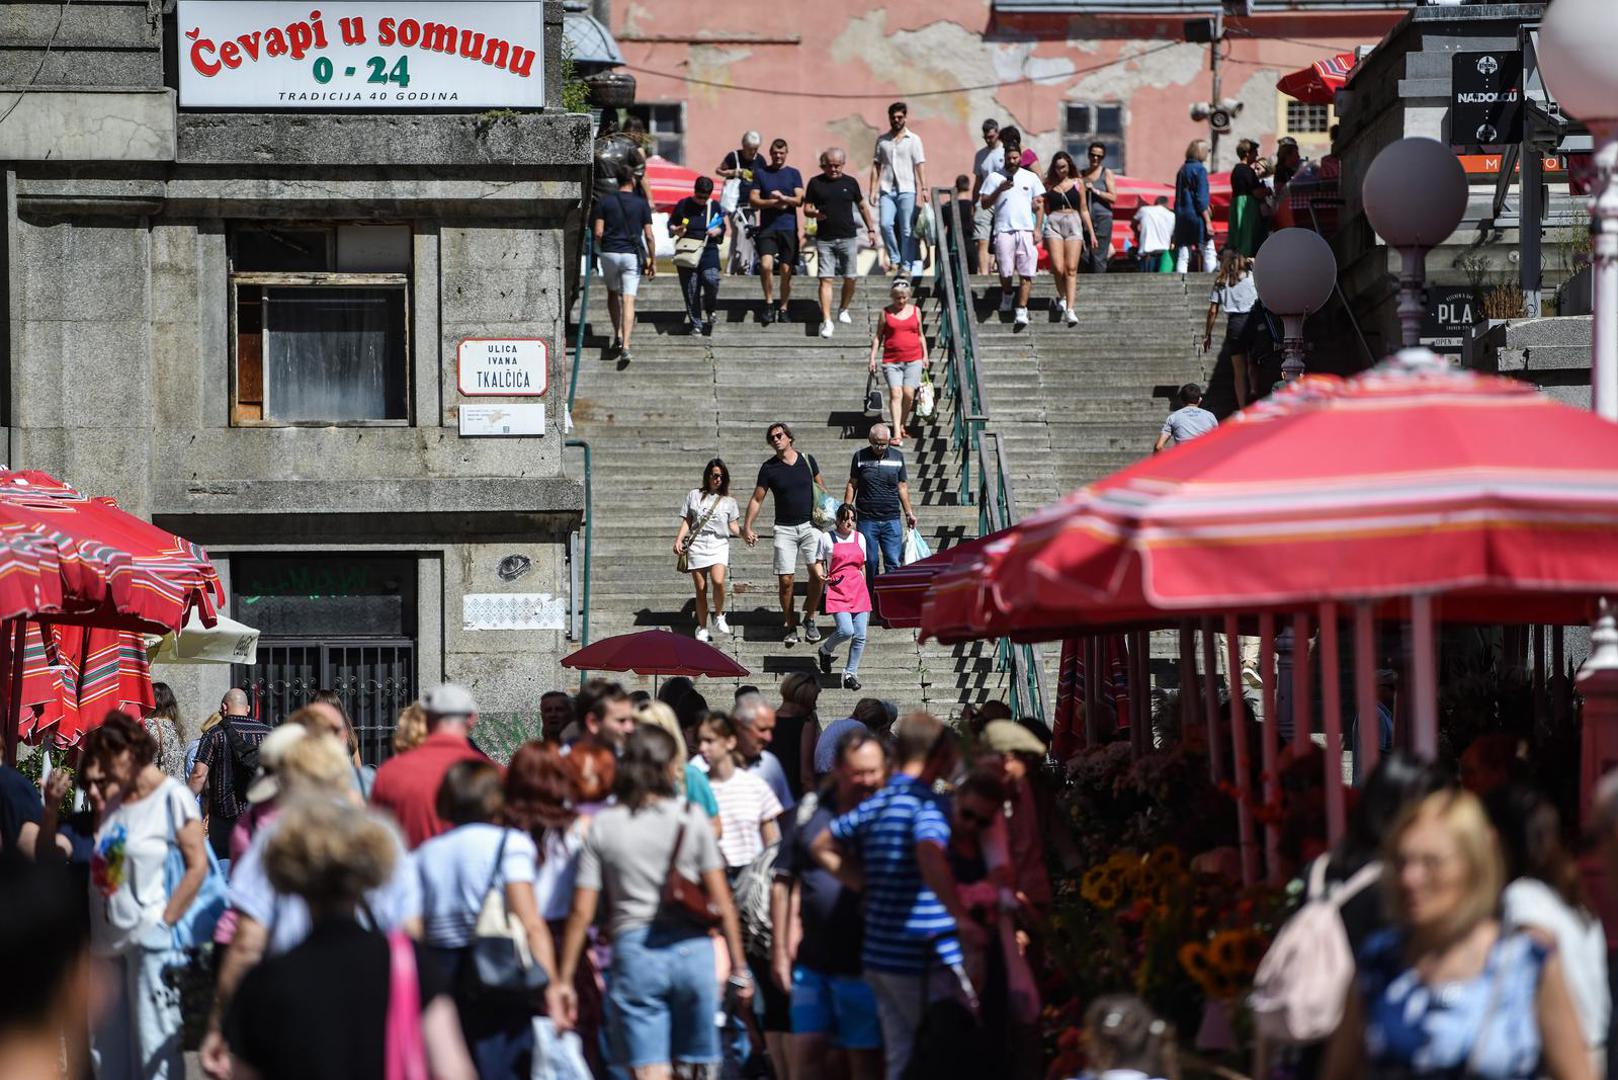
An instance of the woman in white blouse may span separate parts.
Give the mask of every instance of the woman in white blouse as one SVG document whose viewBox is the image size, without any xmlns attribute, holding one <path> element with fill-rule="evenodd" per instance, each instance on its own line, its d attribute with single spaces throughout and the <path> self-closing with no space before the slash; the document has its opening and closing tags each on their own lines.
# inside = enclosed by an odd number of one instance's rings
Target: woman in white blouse
<svg viewBox="0 0 1618 1080">
<path fill-rule="evenodd" d="M 725 618 L 725 584 L 731 536 L 739 535 L 739 509 L 735 500 L 729 496 L 730 474 L 723 460 L 715 457 L 705 465 L 701 487 L 688 492 L 681 512 L 679 529 L 673 545 L 675 554 L 686 558 L 695 589 L 696 639 L 703 642 L 710 641 L 708 593 L 712 585 L 714 628 L 725 635 L 732 632 Z"/>
</svg>

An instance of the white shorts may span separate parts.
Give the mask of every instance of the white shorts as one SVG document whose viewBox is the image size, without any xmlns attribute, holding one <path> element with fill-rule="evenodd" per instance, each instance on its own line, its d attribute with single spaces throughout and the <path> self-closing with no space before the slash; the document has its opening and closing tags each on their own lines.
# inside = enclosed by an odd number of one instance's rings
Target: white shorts
<svg viewBox="0 0 1618 1080">
<path fill-rule="evenodd" d="M 641 275 L 641 256 L 637 253 L 623 253 L 603 252 L 599 254 L 603 279 L 606 289 L 610 292 L 631 296 L 637 296 Z"/>
<path fill-rule="evenodd" d="M 1000 231 L 993 238 L 998 270 L 1001 276 L 1008 278 L 1014 273 L 1023 278 L 1033 278 L 1037 269 L 1037 252 L 1033 231 Z"/>
<path fill-rule="evenodd" d="M 773 553 L 774 572 L 777 576 L 794 575 L 799 559 L 807 568 L 815 563 L 819 542 L 819 532 L 811 521 L 795 526 L 775 525 L 773 537 Z"/>
<path fill-rule="evenodd" d="M 880 365 L 887 386 L 891 389 L 905 387 L 916 388 L 920 386 L 923 366 L 923 361 L 919 359 L 914 361 L 886 363 Z"/>
</svg>

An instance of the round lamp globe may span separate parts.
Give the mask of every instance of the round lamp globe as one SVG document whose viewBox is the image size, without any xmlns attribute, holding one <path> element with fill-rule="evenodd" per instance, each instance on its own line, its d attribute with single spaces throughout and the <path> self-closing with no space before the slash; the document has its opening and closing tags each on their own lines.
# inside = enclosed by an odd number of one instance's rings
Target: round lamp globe
<svg viewBox="0 0 1618 1080">
<path fill-rule="evenodd" d="M 1587 123 L 1618 120 L 1618 69 L 1613 62 L 1618 53 L 1618 10 L 1610 0 L 1557 0 L 1547 8 L 1541 24 L 1538 51 L 1539 66 L 1547 86 L 1565 112 Z"/>
<path fill-rule="evenodd" d="M 1279 316 L 1306 315 L 1322 307 L 1328 301 L 1336 281 L 1337 267 L 1334 255 L 1328 243 L 1317 232 L 1302 228 L 1285 228 L 1271 234 L 1257 253 L 1254 266 L 1255 283 L 1261 299 L 1267 309 Z"/>
<path fill-rule="evenodd" d="M 1467 207 L 1468 183 L 1464 169 L 1449 147 L 1433 139 L 1413 137 L 1392 142 L 1379 153 L 1367 172 L 1361 191 L 1365 214 L 1376 231 L 1392 248 L 1431 248 L 1445 241 L 1461 222 Z"/>
</svg>

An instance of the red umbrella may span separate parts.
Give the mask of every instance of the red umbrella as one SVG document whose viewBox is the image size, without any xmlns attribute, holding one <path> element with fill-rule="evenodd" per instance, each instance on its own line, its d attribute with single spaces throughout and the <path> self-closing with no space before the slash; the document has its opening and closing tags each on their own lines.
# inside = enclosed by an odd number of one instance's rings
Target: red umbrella
<svg viewBox="0 0 1618 1080">
<path fill-rule="evenodd" d="M 644 675 L 738 677 L 749 675 L 749 671 L 727 654 L 708 644 L 663 630 L 650 630 L 636 633 L 615 636 L 590 644 L 562 659 L 562 665 L 581 670 L 632 671 Z"/>
<path fill-rule="evenodd" d="M 668 212 L 681 200 L 692 196 L 694 182 L 702 174 L 669 161 L 657 155 L 652 155 L 646 162 L 645 175 L 655 209 Z"/>
<path fill-rule="evenodd" d="M 112 709 L 122 709 L 133 715 L 144 715 L 155 703 L 143 635 L 102 628 L 28 622 L 25 644 L 19 734 L 33 744 L 49 739 L 60 747 L 74 745 Z"/>
<path fill-rule="evenodd" d="M 1279 91 L 1302 102 L 1316 104 L 1333 104 L 1337 91 L 1343 88 L 1357 60 L 1354 52 L 1341 52 L 1314 62 L 1308 67 L 1283 76 L 1276 84 Z"/>
<path fill-rule="evenodd" d="M 962 542 L 926 558 L 880 575 L 874 579 L 875 598 L 880 616 L 892 627 L 916 628 L 922 625 L 922 609 L 934 583 L 941 574 L 957 566 L 964 565 L 977 558 L 991 537 L 982 537 Z"/>
</svg>

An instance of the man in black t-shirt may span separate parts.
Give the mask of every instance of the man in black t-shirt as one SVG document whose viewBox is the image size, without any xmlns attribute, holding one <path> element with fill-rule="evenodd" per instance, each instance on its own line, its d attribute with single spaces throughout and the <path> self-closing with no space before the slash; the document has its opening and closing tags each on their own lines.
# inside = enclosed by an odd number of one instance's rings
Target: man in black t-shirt
<svg viewBox="0 0 1618 1080">
<path fill-rule="evenodd" d="M 870 245 L 879 250 L 876 228 L 856 179 L 845 174 L 846 154 L 840 147 L 822 151 L 820 159 L 821 174 L 809 180 L 804 196 L 805 216 L 817 220 L 817 264 L 821 318 L 820 337 L 833 337 L 831 303 L 834 278 L 842 278 L 842 289 L 837 320 L 845 325 L 853 323 L 849 311 L 856 289 L 858 240 L 854 215 L 856 208 L 862 218 Z M 884 273 L 889 269 L 884 250 L 882 257 Z"/>
<path fill-rule="evenodd" d="M 802 209 L 805 186 L 798 169 L 787 165 L 788 143 L 779 137 L 770 144 L 769 165 L 754 164 L 752 181 L 744 190 L 749 205 L 759 211 L 759 224 L 755 238 L 764 303 L 760 323 L 786 322 L 793 273 L 803 244 L 805 227 Z M 780 276 L 780 303 L 777 309 L 772 298 L 774 276 Z"/>
<path fill-rule="evenodd" d="M 882 1035 L 873 992 L 861 976 L 864 926 L 860 895 L 847 887 L 810 857 L 810 844 L 839 815 L 852 810 L 878 790 L 886 781 L 887 759 L 881 740 L 857 727 L 838 741 L 832 788 L 824 803 L 807 796 L 795 813 L 789 815 L 777 859 L 771 898 L 773 934 L 772 974 L 778 983 L 793 990 L 793 1048 L 806 1076 L 824 1075 L 824 1057 L 830 1045 L 843 1048 L 853 1060 L 852 1076 L 879 1076 L 882 1068 Z M 798 908 L 802 931 L 795 957 L 791 951 L 792 890 L 799 892 Z"/>
<path fill-rule="evenodd" d="M 626 165 L 620 168 L 618 190 L 596 201 L 592 223 L 595 245 L 607 294 L 607 303 L 615 337 L 610 350 L 626 361 L 632 360 L 630 341 L 635 322 L 635 301 L 643 268 L 647 279 L 655 277 L 653 218 L 650 205 L 635 189 L 635 175 Z"/>
<path fill-rule="evenodd" d="M 858 531 L 864 536 L 868 553 L 866 564 L 867 584 L 870 589 L 876 575 L 879 551 L 883 573 L 901 566 L 905 529 L 915 527 L 916 519 L 909 497 L 907 468 L 902 452 L 892 447 L 890 428 L 884 422 L 871 426 L 868 437 L 869 445 L 853 455 L 843 501 L 856 507 Z"/>
<path fill-rule="evenodd" d="M 807 567 L 809 578 L 803 618 L 803 637 L 812 644 L 822 637 L 812 621 L 825 583 L 825 569 L 817 559 L 820 534 L 812 519 L 816 487 L 823 487 L 819 467 L 812 456 L 796 452 L 790 427 L 780 421 L 767 427 L 766 440 L 776 453 L 760 467 L 754 492 L 748 504 L 740 536 L 751 548 L 758 538 L 753 526 L 767 493 L 773 494 L 775 511 L 773 536 L 774 566 L 786 629 L 785 646 L 797 645 L 799 638 L 793 594 L 795 569 L 800 557 Z"/>
</svg>

